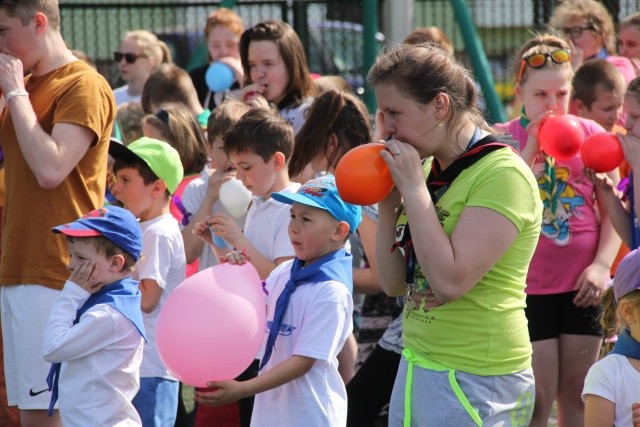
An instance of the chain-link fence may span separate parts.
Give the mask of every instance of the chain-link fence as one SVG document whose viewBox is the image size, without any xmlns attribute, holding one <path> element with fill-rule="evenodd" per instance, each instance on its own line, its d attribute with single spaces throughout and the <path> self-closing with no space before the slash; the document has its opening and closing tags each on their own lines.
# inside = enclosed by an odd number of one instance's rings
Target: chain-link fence
<svg viewBox="0 0 640 427">
<path fill-rule="evenodd" d="M 560 0 L 468 0 L 467 5 L 488 58 L 498 93 L 504 102 L 508 102 L 513 96 L 512 72 L 515 65 L 515 53 L 535 32 L 544 32 L 553 8 Z M 415 0 L 414 26 L 439 26 L 454 43 L 456 54 L 464 62 L 468 62 L 461 33 L 455 20 L 451 5 L 448 0 Z M 640 1 L 628 0 L 603 0 L 602 2 L 610 12 L 616 23 L 628 15 L 640 11 Z"/>
<path fill-rule="evenodd" d="M 202 37 L 207 15 L 219 6 L 219 2 L 205 1 L 160 1 L 140 0 L 127 2 L 106 0 L 89 2 L 64 0 L 60 3 L 63 36 L 71 48 L 83 51 L 95 62 L 100 72 L 114 85 L 118 84 L 117 68 L 112 59 L 112 54 L 117 48 L 124 33 L 129 30 L 144 29 L 152 31 L 169 45 L 175 62 L 182 67 L 189 69 L 203 63 L 206 57 L 206 48 Z M 361 1 L 240 1 L 235 8 L 247 27 L 267 19 L 281 20 L 290 23 L 296 30 L 305 46 L 311 71 L 322 74 L 339 74 L 345 76 L 355 85 L 362 85 L 363 54 L 362 50 Z"/>
<path fill-rule="evenodd" d="M 155 33 L 172 48 L 175 62 L 186 69 L 202 64 L 206 57 L 206 48 L 202 40 L 203 28 L 208 14 L 219 6 L 220 1 L 174 0 L 61 0 L 62 32 L 70 47 L 84 51 L 96 62 L 99 70 L 114 86 L 119 84 L 116 66 L 111 59 L 125 31 L 137 29 L 147 29 Z M 290 23 L 300 36 L 305 46 L 311 71 L 323 74 L 337 74 L 345 76 L 356 89 L 363 85 L 364 68 L 362 26 L 362 0 L 328 0 L 324 1 L 302 0 L 262 1 L 240 0 L 235 7 L 247 27 L 266 19 L 277 19 Z M 512 95 L 511 72 L 516 51 L 534 32 L 543 30 L 557 0 L 467 0 L 467 5 L 488 58 L 499 95 L 506 103 Z M 415 0 L 414 27 L 434 25 L 442 28 L 454 43 L 457 55 L 464 63 L 468 61 L 462 37 L 449 0 Z M 616 21 L 639 10 L 640 1 L 626 0 L 602 0 Z M 388 16 L 379 13 L 381 29 L 388 25 Z M 383 38 L 381 33 L 376 42 L 381 48 Z M 378 1 L 380 13 L 383 1 Z M 385 0 L 390 2 L 393 14 L 393 0 Z"/>
</svg>

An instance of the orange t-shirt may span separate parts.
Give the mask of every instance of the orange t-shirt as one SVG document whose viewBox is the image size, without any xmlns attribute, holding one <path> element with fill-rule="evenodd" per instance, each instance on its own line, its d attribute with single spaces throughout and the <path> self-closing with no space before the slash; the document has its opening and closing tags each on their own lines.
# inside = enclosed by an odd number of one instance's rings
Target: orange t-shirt
<svg viewBox="0 0 640 427">
<path fill-rule="evenodd" d="M 2 259 L 0 266 L 0 285 L 25 284 L 38 284 L 60 290 L 70 274 L 66 267 L 68 259 L 67 245 L 63 236 L 51 232 L 52 227 L 75 220 L 82 215 L 103 205 L 106 181 L 107 152 L 116 109 L 111 88 L 103 77 L 82 61 L 75 61 L 38 78 L 26 77 L 25 86 L 40 125 L 45 132 L 50 134 L 55 123 L 75 124 L 89 129 L 95 134 L 95 140 L 84 156 L 60 185 L 53 189 L 41 188 L 23 156 L 18 143 L 9 109 L 5 108 L 0 116 L 0 140 L 4 153 L 5 180 L 6 190 L 3 216 Z M 75 141 L 63 141 L 70 146 Z"/>
</svg>

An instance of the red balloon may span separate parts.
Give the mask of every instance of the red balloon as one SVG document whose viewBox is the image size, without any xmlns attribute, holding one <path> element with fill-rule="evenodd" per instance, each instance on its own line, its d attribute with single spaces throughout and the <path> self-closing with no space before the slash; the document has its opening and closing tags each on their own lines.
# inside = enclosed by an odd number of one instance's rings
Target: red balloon
<svg viewBox="0 0 640 427">
<path fill-rule="evenodd" d="M 608 172 L 618 167 L 624 159 L 624 154 L 618 138 L 612 134 L 604 132 L 592 135 L 585 139 L 584 143 L 581 149 L 581 156 L 585 166 L 592 169 L 597 172 Z"/>
<path fill-rule="evenodd" d="M 377 203 L 386 197 L 392 189 L 394 184 L 387 166 L 384 160 L 380 155 L 380 151 L 385 150 L 385 145 L 380 143 L 370 143 L 353 148 L 342 157 L 336 166 L 335 175 L 337 189 L 341 197 L 345 202 L 360 205 L 369 205 Z"/>
<path fill-rule="evenodd" d="M 575 156 L 579 153 L 585 138 L 584 132 L 580 123 L 575 117 L 568 115 L 557 115 L 548 117 L 541 125 L 538 138 L 541 149 L 547 154 L 559 160 L 567 160 Z"/>
</svg>

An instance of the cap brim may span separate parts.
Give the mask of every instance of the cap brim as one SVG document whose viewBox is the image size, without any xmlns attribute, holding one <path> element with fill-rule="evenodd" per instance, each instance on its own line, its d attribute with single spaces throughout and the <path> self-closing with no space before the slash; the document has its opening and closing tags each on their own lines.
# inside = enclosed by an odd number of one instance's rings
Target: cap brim
<svg viewBox="0 0 640 427">
<path fill-rule="evenodd" d="M 61 225 L 52 228 L 52 232 L 59 233 L 74 237 L 88 237 L 101 236 L 101 233 L 84 225 L 77 222 L 70 223 Z"/>
<path fill-rule="evenodd" d="M 271 196 L 274 199 L 283 203 L 290 204 L 294 202 L 318 208 L 323 210 L 328 211 L 325 207 L 311 199 L 301 194 L 297 193 L 272 193 Z"/>
<path fill-rule="evenodd" d="M 137 161 L 141 161 L 146 164 L 146 161 L 132 151 L 124 145 L 115 141 L 111 140 L 109 146 L 108 154 L 115 159 L 113 160 L 123 159 L 127 159 Z"/>
</svg>

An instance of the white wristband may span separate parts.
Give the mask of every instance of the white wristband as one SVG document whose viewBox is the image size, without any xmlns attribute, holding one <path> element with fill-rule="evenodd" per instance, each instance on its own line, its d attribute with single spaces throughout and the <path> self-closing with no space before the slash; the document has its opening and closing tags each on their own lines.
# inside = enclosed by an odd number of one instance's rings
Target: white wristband
<svg viewBox="0 0 640 427">
<path fill-rule="evenodd" d="M 22 89 L 17 89 L 10 92 L 5 95 L 5 100 L 8 106 L 10 100 L 15 97 L 18 96 L 24 96 L 28 97 L 30 95 L 29 94 L 26 90 Z"/>
</svg>

